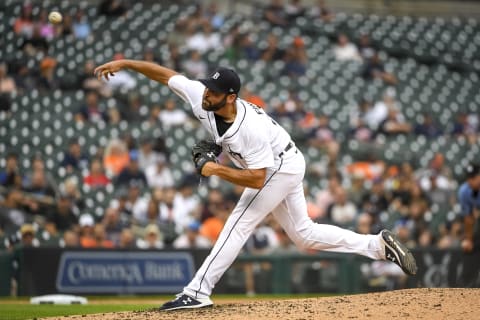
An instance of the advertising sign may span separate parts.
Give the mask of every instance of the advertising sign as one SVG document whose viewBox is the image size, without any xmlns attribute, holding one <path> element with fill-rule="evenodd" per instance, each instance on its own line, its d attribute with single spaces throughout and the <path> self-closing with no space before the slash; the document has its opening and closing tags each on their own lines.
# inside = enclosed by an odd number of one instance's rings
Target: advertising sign
<svg viewBox="0 0 480 320">
<path fill-rule="evenodd" d="M 72 293 L 92 292 L 103 293 L 150 293 L 179 292 L 192 279 L 195 270 L 192 255 L 187 252 L 163 252 L 159 253 L 133 252 L 89 252 L 67 251 L 62 253 L 59 265 L 56 281 L 56 287 L 59 292 Z"/>
</svg>

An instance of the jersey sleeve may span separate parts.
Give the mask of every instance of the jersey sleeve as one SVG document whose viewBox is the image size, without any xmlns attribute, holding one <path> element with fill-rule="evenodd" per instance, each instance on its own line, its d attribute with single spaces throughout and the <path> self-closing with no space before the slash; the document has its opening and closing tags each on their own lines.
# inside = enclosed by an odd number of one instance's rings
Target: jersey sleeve
<svg viewBox="0 0 480 320">
<path fill-rule="evenodd" d="M 205 87 L 201 82 L 195 80 L 191 80 L 186 77 L 182 75 L 175 75 L 169 78 L 168 84 L 169 88 L 183 100 L 191 106 L 194 113 L 197 117 L 201 113 L 203 109 L 201 107 L 203 95 Z"/>
<path fill-rule="evenodd" d="M 471 215 L 473 211 L 473 208 L 472 203 L 470 199 L 471 198 L 467 188 L 466 189 L 464 185 L 459 189 L 458 194 L 458 200 L 461 208 L 460 215 L 465 217 L 466 216 Z"/>
</svg>

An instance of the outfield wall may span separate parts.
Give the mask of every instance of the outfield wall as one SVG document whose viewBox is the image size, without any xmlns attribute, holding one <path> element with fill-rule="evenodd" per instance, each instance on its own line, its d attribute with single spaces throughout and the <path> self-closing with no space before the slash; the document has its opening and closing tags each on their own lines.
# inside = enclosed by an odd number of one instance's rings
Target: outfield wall
<svg viewBox="0 0 480 320">
<path fill-rule="evenodd" d="M 415 250 L 414 254 L 418 262 L 419 272 L 415 277 L 399 277 L 389 263 L 379 264 L 355 255 L 324 253 L 307 255 L 303 254 L 281 254 L 257 256 L 243 254 L 227 272 L 215 289 L 215 293 L 245 293 L 247 279 L 254 283 L 256 293 L 312 293 L 317 292 L 340 293 L 354 293 L 386 290 L 404 287 L 480 287 L 480 253 L 466 256 L 459 250 Z M 18 295 L 25 296 L 59 293 L 82 294 L 167 294 L 179 292 L 190 279 L 208 253 L 204 250 L 192 251 L 171 251 L 167 250 L 145 251 L 97 250 L 67 250 L 56 248 L 25 248 L 13 254 L 0 253 L 0 295 L 10 295 L 10 277 L 14 275 L 18 284 Z"/>
</svg>

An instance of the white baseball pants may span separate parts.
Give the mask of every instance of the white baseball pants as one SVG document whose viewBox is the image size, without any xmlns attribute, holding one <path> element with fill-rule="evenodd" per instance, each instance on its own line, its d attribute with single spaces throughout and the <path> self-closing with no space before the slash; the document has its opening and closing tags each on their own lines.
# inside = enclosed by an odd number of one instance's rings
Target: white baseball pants
<svg viewBox="0 0 480 320">
<path fill-rule="evenodd" d="M 281 163 L 279 169 L 271 172 L 264 187 L 261 190 L 246 188 L 239 201 L 229 217 L 219 237 L 211 251 L 190 283 L 184 289 L 184 293 L 199 298 L 210 296 L 215 285 L 227 269 L 233 263 L 246 241 L 259 223 L 271 212 L 295 244 L 301 249 L 311 249 L 359 254 L 376 260 L 384 259 L 384 247 L 381 241 L 380 235 L 363 235 L 331 225 L 314 223 L 307 215 L 307 208 L 302 181 L 304 176 L 305 164 L 303 156 L 299 151 L 289 156 L 284 167 L 293 167 L 287 162 L 303 163 L 298 173 L 283 173 Z"/>
</svg>

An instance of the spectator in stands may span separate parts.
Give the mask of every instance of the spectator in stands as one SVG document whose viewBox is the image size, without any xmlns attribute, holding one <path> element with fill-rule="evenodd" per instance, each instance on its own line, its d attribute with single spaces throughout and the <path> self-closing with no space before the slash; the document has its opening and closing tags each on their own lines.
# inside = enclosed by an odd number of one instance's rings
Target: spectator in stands
<svg viewBox="0 0 480 320">
<path fill-rule="evenodd" d="M 32 4 L 30 3 L 25 3 L 22 7 L 21 16 L 15 19 L 14 26 L 14 31 L 17 35 L 22 36 L 26 38 L 31 38 L 33 34 L 34 25 L 33 18 L 32 9 Z"/>
<path fill-rule="evenodd" d="M 18 155 L 15 153 L 10 153 L 6 156 L 5 167 L 4 171 L 0 171 L 0 185 L 6 187 L 22 187 L 22 176 L 19 170 L 18 163 Z"/>
<path fill-rule="evenodd" d="M 371 215 L 367 213 L 363 213 L 359 214 L 356 220 L 356 227 L 355 231 L 361 234 L 371 234 L 376 231 L 373 227 L 373 220 Z"/>
<path fill-rule="evenodd" d="M 259 95 L 258 95 L 253 92 L 252 86 L 247 84 L 248 85 L 243 86 L 241 90 L 242 90 L 240 95 L 241 95 L 244 100 L 253 104 L 261 108 L 265 108 L 266 107 L 266 103 L 263 98 Z"/>
<path fill-rule="evenodd" d="M 75 120 L 79 122 L 89 122 L 93 123 L 104 122 L 108 122 L 108 116 L 103 107 L 100 105 L 98 93 L 94 91 L 90 91 L 86 93 L 85 100 L 85 105 L 81 107 L 75 115 Z"/>
<path fill-rule="evenodd" d="M 62 24 L 58 25 L 57 28 L 57 34 L 60 36 L 65 37 L 69 36 L 73 34 L 73 20 L 71 15 L 67 14 L 65 15 L 64 15 L 62 20 Z"/>
<path fill-rule="evenodd" d="M 328 185 L 324 188 L 319 191 L 315 194 L 315 202 L 319 210 L 318 216 L 313 219 L 318 222 L 325 218 L 327 214 L 327 210 L 330 205 L 333 204 L 337 191 L 341 188 L 342 178 L 339 172 L 333 172 L 329 174 L 328 181 Z"/>
<path fill-rule="evenodd" d="M 41 35 L 41 31 L 39 26 L 34 24 L 32 36 L 28 38 L 24 39 L 24 40 L 21 46 L 22 50 L 29 56 L 34 56 L 38 53 L 40 53 L 47 54 L 49 47 L 49 45 L 46 39 Z"/>
<path fill-rule="evenodd" d="M 80 242 L 78 234 L 75 231 L 71 230 L 66 230 L 63 234 L 63 238 L 60 242 L 60 247 L 69 248 L 76 248 L 80 247 Z"/>
<path fill-rule="evenodd" d="M 123 229 L 120 236 L 120 240 L 118 246 L 119 249 L 136 249 L 136 245 L 135 236 L 133 232 L 130 228 L 126 228 L 124 229 Z"/>
<path fill-rule="evenodd" d="M 185 174 L 182 179 L 176 186 L 176 191 L 174 198 L 174 205 L 177 210 L 181 212 L 185 217 L 184 219 L 185 221 L 182 225 L 183 228 L 187 227 L 191 220 L 197 220 L 201 219 L 201 203 L 199 198 L 195 191 L 195 190 L 198 185 L 198 177 L 193 174 Z"/>
<path fill-rule="evenodd" d="M 138 225 L 146 225 L 148 221 L 148 213 L 149 201 L 150 199 L 142 194 L 142 186 L 137 183 L 133 182 L 128 185 L 125 207 L 127 210 L 131 212 L 132 222 Z"/>
<path fill-rule="evenodd" d="M 386 119 L 380 123 L 378 132 L 386 135 L 409 134 L 412 130 L 412 126 L 406 121 L 404 117 L 400 112 L 400 110 L 395 107 L 390 107 L 388 110 L 388 114 Z"/>
<path fill-rule="evenodd" d="M 384 187 L 384 181 L 381 179 L 375 179 L 369 192 L 365 192 L 361 202 L 360 210 L 371 215 L 372 219 L 372 226 L 376 226 L 379 228 L 380 221 L 380 217 L 382 213 L 386 212 L 389 205 L 389 196 L 387 192 Z"/>
<path fill-rule="evenodd" d="M 69 174 L 77 170 L 83 170 L 88 168 L 88 158 L 86 154 L 82 152 L 82 148 L 80 144 L 77 139 L 72 139 L 69 143 L 68 150 L 64 152 L 63 161 L 59 164 L 66 169 Z"/>
<path fill-rule="evenodd" d="M 87 18 L 84 14 L 83 10 L 78 10 L 75 15 L 75 19 L 73 23 L 73 33 L 76 39 L 85 39 L 89 36 L 91 32 L 91 28 Z"/>
<path fill-rule="evenodd" d="M 94 219 L 91 215 L 87 214 L 82 214 L 79 218 L 78 223 L 80 230 L 79 228 L 80 240 L 80 246 L 83 248 L 93 248 L 97 247 L 97 245 L 94 232 L 95 223 Z"/>
<path fill-rule="evenodd" d="M 190 50 L 197 51 L 201 54 L 211 50 L 215 51 L 223 49 L 220 34 L 214 31 L 211 23 L 207 21 L 198 26 L 196 32 L 187 37 L 186 42 L 186 47 Z"/>
<path fill-rule="evenodd" d="M 377 52 L 377 50 L 373 47 L 371 43 L 370 37 L 367 33 L 362 33 L 359 38 L 358 47 L 361 58 L 365 61 L 367 61 L 373 57 Z"/>
<path fill-rule="evenodd" d="M 285 65 L 282 73 L 291 77 L 295 78 L 304 75 L 306 72 L 308 60 L 307 56 L 304 42 L 301 37 L 298 36 L 294 38 L 292 45 L 286 52 L 284 59 Z"/>
<path fill-rule="evenodd" d="M 34 168 L 32 172 L 29 180 L 24 185 L 23 190 L 29 193 L 35 197 L 37 201 L 45 204 L 49 204 L 53 203 L 55 197 L 58 189 L 56 185 L 52 186 L 47 179 L 47 174 L 44 168 Z"/>
<path fill-rule="evenodd" d="M 211 248 L 212 245 L 209 239 L 203 236 L 199 233 L 200 227 L 200 223 L 196 221 L 192 221 L 187 227 L 183 233 L 173 242 L 173 247 L 176 249 L 204 249 Z"/>
<path fill-rule="evenodd" d="M 16 188 L 11 188 L 7 190 L 3 200 L 4 201 L 0 201 L 0 229 L 6 233 L 11 234 L 18 230 L 23 223 L 31 222 L 32 218 L 26 209 L 27 202 L 24 195 L 20 189 Z"/>
<path fill-rule="evenodd" d="M 97 92 L 100 96 L 105 97 L 109 97 L 113 94 L 110 89 L 105 82 L 100 81 L 97 77 L 94 76 L 94 70 L 95 66 L 93 60 L 87 60 L 85 63 L 81 73 L 77 76 L 75 86 L 84 90 L 85 91 L 93 91 Z"/>
<path fill-rule="evenodd" d="M 278 42 L 278 38 L 275 34 L 271 33 L 267 36 L 267 45 L 261 52 L 261 56 L 260 56 L 263 61 L 270 62 L 274 61 L 283 60 L 285 56 L 285 50 L 281 49 L 279 46 Z"/>
<path fill-rule="evenodd" d="M 36 236 L 35 237 L 36 231 L 33 225 L 31 224 L 23 224 L 20 229 L 21 239 L 20 237 L 20 242 L 15 245 L 15 249 L 29 247 L 39 247 L 40 243 Z"/>
<path fill-rule="evenodd" d="M 79 189 L 79 185 L 80 181 L 74 176 L 71 176 L 66 178 L 62 185 L 60 187 L 60 194 L 65 197 L 69 198 L 72 204 L 72 209 L 75 214 L 79 214 L 79 212 L 85 209 L 85 202 L 82 194 Z"/>
<path fill-rule="evenodd" d="M 136 246 L 141 249 L 161 249 L 165 246 L 162 240 L 162 235 L 159 228 L 156 224 L 150 224 L 145 227 L 144 231 L 144 235 L 143 239 L 138 239 L 136 243 Z"/>
<path fill-rule="evenodd" d="M 302 5 L 301 0 L 290 0 L 285 6 L 285 11 L 288 22 L 289 21 L 295 20 L 297 18 L 304 16 L 306 11 L 306 8 Z"/>
<path fill-rule="evenodd" d="M 54 26 L 48 21 L 48 10 L 44 9 L 42 9 L 39 16 L 37 21 L 35 21 L 35 25 L 39 27 L 40 31 L 40 35 L 50 41 L 56 35 L 55 32 Z"/>
<path fill-rule="evenodd" d="M 374 104 L 373 108 L 369 108 L 365 113 L 364 118 L 368 125 L 370 129 L 376 132 L 379 128 L 381 123 L 387 119 L 388 113 L 389 108 L 399 108 L 397 101 L 395 99 L 396 94 L 394 88 L 389 88 L 384 92 L 382 101 L 378 101 Z"/>
<path fill-rule="evenodd" d="M 17 91 L 16 83 L 14 78 L 9 76 L 8 71 L 7 64 L 3 62 L 0 62 L 0 112 L 5 112 L 10 113 L 11 105 L 11 94 Z"/>
<path fill-rule="evenodd" d="M 334 132 L 330 127 L 329 120 L 328 116 L 322 114 L 319 118 L 318 125 L 311 133 L 308 139 L 308 144 L 316 148 L 326 151 L 328 157 L 331 164 L 335 163 L 339 152 L 340 146 L 335 137 Z"/>
<path fill-rule="evenodd" d="M 123 15 L 127 12 L 127 8 L 122 0 L 102 0 L 98 8 L 98 11 L 100 15 L 104 15 L 112 17 L 118 17 Z"/>
<path fill-rule="evenodd" d="M 346 191 L 342 188 L 338 188 L 334 197 L 334 202 L 328 207 L 327 211 L 327 215 L 330 221 L 334 224 L 339 226 L 348 227 L 352 225 L 355 220 L 357 216 L 357 210 L 354 204 L 347 197 Z"/>
<path fill-rule="evenodd" d="M 450 130 L 451 134 L 456 137 L 466 137 L 470 144 L 474 145 L 477 141 L 480 136 L 480 130 L 479 119 L 478 115 L 473 113 L 469 114 L 461 112 L 461 113 L 457 114 L 455 121 L 452 128 Z"/>
<path fill-rule="evenodd" d="M 120 112 L 123 119 L 131 123 L 138 123 L 146 119 L 148 115 L 148 108 L 143 102 L 140 95 L 135 92 L 131 92 L 128 96 L 128 102 L 125 107 L 121 108 Z"/>
<path fill-rule="evenodd" d="M 174 186 L 174 181 L 172 173 L 167 163 L 164 155 L 158 153 L 155 163 L 149 165 L 145 170 L 145 174 L 148 184 L 149 188 L 166 188 Z"/>
<path fill-rule="evenodd" d="M 135 150 L 131 150 L 129 154 L 129 162 L 127 166 L 125 166 L 115 179 L 114 182 L 116 187 L 125 186 L 129 185 L 133 183 L 137 184 L 143 187 L 147 185 L 147 181 L 146 177 L 144 173 L 141 169 L 139 165 L 139 152 Z"/>
<path fill-rule="evenodd" d="M 360 209 L 362 205 L 362 201 L 367 191 L 364 185 L 365 181 L 364 176 L 361 174 L 354 174 L 350 176 L 350 183 L 346 189 L 347 193 L 347 197 L 354 203 L 356 207 Z"/>
<path fill-rule="evenodd" d="M 118 246 L 120 239 L 120 235 L 123 229 L 130 226 L 129 220 L 128 222 L 129 217 L 121 215 L 120 211 L 116 208 L 111 206 L 106 208 L 105 212 L 100 223 L 104 226 L 106 234 L 106 238 L 111 241 L 117 246 Z"/>
<path fill-rule="evenodd" d="M 128 72 L 124 70 L 117 72 L 114 77 L 111 77 L 109 81 L 105 81 L 107 87 L 114 91 L 119 90 L 123 90 L 127 91 L 131 90 L 135 88 L 137 83 L 136 79 Z M 112 60 L 120 60 L 125 58 L 123 54 L 119 53 L 115 53 Z"/>
<path fill-rule="evenodd" d="M 102 163 L 101 159 L 95 157 L 90 164 L 90 169 L 87 175 L 83 179 L 83 183 L 93 188 L 101 188 L 106 187 L 110 183 L 110 179 L 108 177 L 105 173 Z"/>
<path fill-rule="evenodd" d="M 157 53 L 153 47 L 146 47 L 143 53 L 143 60 L 156 63 L 160 63 L 162 61 L 161 57 L 158 56 Z"/>
<path fill-rule="evenodd" d="M 130 202 L 128 200 L 128 188 L 120 188 L 115 191 L 115 193 L 114 198 L 110 201 L 109 206 L 110 207 L 118 211 L 121 219 L 122 221 L 126 221 L 129 223 L 133 222 L 132 219 L 132 206 Z"/>
<path fill-rule="evenodd" d="M 38 236 L 37 237 L 40 242 L 40 245 L 43 246 L 54 247 L 58 247 L 61 243 L 62 239 L 62 235 L 61 234 L 56 227 L 55 223 L 51 221 L 47 220 L 44 224 L 42 229 L 42 226 L 40 226 L 38 232 L 37 231 Z"/>
<path fill-rule="evenodd" d="M 287 14 L 285 11 L 284 5 L 282 0 L 271 0 L 264 10 L 264 17 L 268 22 L 274 26 L 286 27 L 288 25 Z"/>
<path fill-rule="evenodd" d="M 170 68 L 178 68 L 174 70 L 181 70 L 181 63 L 183 59 L 180 52 L 180 48 L 179 47 L 174 45 L 170 45 L 169 48 L 169 56 L 168 54 L 167 59 L 165 62 L 165 66 L 169 67 Z"/>
<path fill-rule="evenodd" d="M 223 227 L 227 219 L 229 214 L 233 208 L 231 201 L 225 201 L 220 203 L 209 203 L 209 208 L 213 216 L 206 219 L 202 224 L 200 228 L 200 234 L 208 239 L 213 245 L 218 238 Z"/>
<path fill-rule="evenodd" d="M 50 92 L 51 91 L 59 88 L 59 81 L 55 75 L 55 69 L 58 62 L 53 58 L 49 57 L 45 57 L 41 62 L 40 67 L 40 72 L 39 76 L 37 80 L 37 88 L 46 92 Z"/>
<path fill-rule="evenodd" d="M 327 23 L 332 21 L 335 17 L 335 16 L 332 11 L 328 8 L 327 8 L 325 0 L 317 0 L 315 5 L 307 11 L 311 17 L 319 19 Z"/>
<path fill-rule="evenodd" d="M 364 68 L 362 72 L 362 77 L 367 80 L 380 79 L 384 82 L 389 85 L 394 85 L 397 83 L 397 79 L 393 73 L 387 71 L 379 56 L 379 55 L 376 51 L 372 57 L 365 62 Z"/>
<path fill-rule="evenodd" d="M 72 202 L 70 198 L 65 196 L 60 196 L 57 201 L 56 205 L 50 212 L 48 217 L 49 221 L 53 222 L 58 230 L 62 232 L 68 230 L 73 229 L 77 226 L 78 222 L 78 216 L 73 212 Z"/>
<path fill-rule="evenodd" d="M 189 225 L 194 218 L 191 214 L 190 208 L 186 202 L 185 198 L 181 198 L 177 197 L 177 192 L 175 188 L 171 187 L 172 188 L 165 188 L 163 194 L 162 200 L 159 207 L 159 217 L 161 230 L 164 232 L 166 244 L 172 244 L 174 240 L 178 235 L 183 233 L 185 227 Z"/>
<path fill-rule="evenodd" d="M 356 140 L 364 142 L 368 142 L 373 140 L 374 136 L 374 131 L 369 127 L 368 122 L 367 116 L 372 107 L 371 102 L 366 99 L 362 99 L 359 103 L 357 108 L 352 109 L 350 116 L 350 135 Z"/>
<path fill-rule="evenodd" d="M 207 62 L 203 61 L 201 56 L 199 52 L 193 49 L 190 53 L 190 58 L 184 61 L 182 70 L 184 70 L 187 76 L 198 79 L 202 78 L 206 78 L 205 77 L 207 73 Z"/>
<path fill-rule="evenodd" d="M 185 125 L 185 123 L 188 119 L 187 113 L 182 109 L 177 107 L 176 101 L 172 98 L 168 98 L 165 102 L 161 111 L 159 115 L 159 119 L 161 123 L 164 128 L 169 128 L 173 126 Z"/>
<path fill-rule="evenodd" d="M 480 267 L 480 262 L 477 255 L 471 254 L 479 252 L 480 248 L 480 232 L 479 228 L 480 200 L 480 166 L 475 163 L 469 163 L 465 169 L 466 180 L 461 184 L 458 190 L 458 200 L 460 204 L 461 210 L 460 216 L 463 221 L 464 234 L 464 238 L 461 243 L 461 247 L 465 254 L 464 257 L 464 268 L 463 281 L 465 286 L 470 287 L 475 285 L 478 275 L 478 271 Z"/>
<path fill-rule="evenodd" d="M 334 45 L 333 50 L 335 57 L 338 61 L 361 61 L 362 59 L 358 50 L 355 44 L 350 41 L 346 34 L 340 33 L 337 38 L 337 43 Z"/>
<path fill-rule="evenodd" d="M 222 27 L 225 21 L 225 19 L 223 15 L 219 10 L 218 8 L 218 4 L 215 2 L 211 2 L 208 6 L 204 11 L 204 16 L 205 20 L 210 21 L 211 24 L 213 28 L 217 30 Z"/>
<path fill-rule="evenodd" d="M 153 139 L 149 137 L 143 137 L 140 142 L 140 148 L 138 149 L 139 155 L 139 165 L 142 171 L 145 171 L 150 166 L 156 164 L 159 157 L 163 157 L 164 162 L 166 160 L 165 155 L 153 149 Z"/>
<path fill-rule="evenodd" d="M 274 110 L 270 113 L 272 117 L 282 123 L 284 119 L 292 122 L 300 121 L 305 115 L 304 108 L 304 103 L 299 97 L 296 91 L 292 89 L 290 89 L 286 98 L 277 105 L 273 104 Z"/>
<path fill-rule="evenodd" d="M 107 236 L 105 228 L 102 224 L 95 224 L 94 229 L 94 242 L 95 240 L 93 247 L 111 249 L 115 247 L 114 242 L 107 238 Z"/>
<path fill-rule="evenodd" d="M 417 135 L 422 135 L 430 139 L 436 138 L 442 135 L 443 133 L 442 129 L 435 123 L 431 114 L 427 113 L 423 113 L 421 122 L 416 125 L 414 129 L 414 133 Z"/>
<path fill-rule="evenodd" d="M 117 176 L 128 164 L 130 160 L 129 153 L 126 144 L 122 140 L 118 139 L 113 139 L 109 141 L 109 142 L 105 150 L 103 161 L 104 167 L 108 176 Z"/>
</svg>

